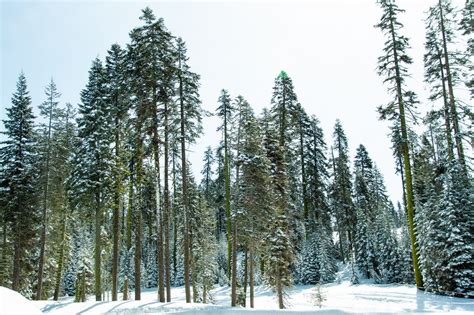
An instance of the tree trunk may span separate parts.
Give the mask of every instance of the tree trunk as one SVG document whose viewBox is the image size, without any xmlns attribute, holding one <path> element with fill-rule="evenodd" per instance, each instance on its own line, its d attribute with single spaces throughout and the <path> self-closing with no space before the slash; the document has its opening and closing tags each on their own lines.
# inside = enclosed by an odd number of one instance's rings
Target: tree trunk
<svg viewBox="0 0 474 315">
<path fill-rule="evenodd" d="M 250 307 L 253 308 L 254 308 L 254 254 L 252 248 L 253 247 L 250 247 L 249 260 L 250 258 L 249 265 L 249 272 L 250 292 Z"/>
<path fill-rule="evenodd" d="M 157 102 L 155 98 L 153 103 L 152 132 L 152 139 L 154 158 L 154 165 L 156 177 L 155 191 L 156 197 L 155 199 L 156 203 L 157 229 L 157 257 L 158 279 L 158 298 L 160 302 L 165 302 L 164 283 L 163 256 L 163 224 L 160 198 L 161 194 L 160 171 L 159 150 L 159 146 Z M 154 88 L 153 95 L 156 95 L 156 88 Z"/>
<path fill-rule="evenodd" d="M 66 231 L 67 219 L 67 215 L 64 215 L 64 212 L 68 210 L 67 209 L 63 209 L 63 214 L 61 222 L 61 239 L 59 252 L 58 265 L 56 273 L 56 277 L 54 293 L 54 300 L 57 301 L 59 297 L 61 280 L 62 276 L 62 271 L 64 263 L 64 255 L 66 239 Z"/>
<path fill-rule="evenodd" d="M 96 188 L 95 196 L 96 200 L 95 219 L 95 239 L 94 262 L 94 272 L 95 284 L 94 288 L 96 301 L 101 301 L 101 237 L 102 217 L 101 213 L 102 209 L 101 204 L 101 193 L 100 188 Z"/>
<path fill-rule="evenodd" d="M 6 286 L 7 278 L 8 277 L 7 272 L 7 222 L 3 216 L 3 213 L 2 216 L 3 221 L 2 228 L 2 254 L 0 264 L 0 286 Z"/>
<path fill-rule="evenodd" d="M 242 306 L 246 307 L 247 290 L 248 280 L 248 251 L 247 247 L 245 247 L 244 262 L 244 274 L 243 285 L 244 295 L 245 297 L 243 303 L 244 301 L 244 305 Z"/>
<path fill-rule="evenodd" d="M 129 184 L 128 199 L 128 205 L 126 221 L 126 271 L 123 288 L 123 300 L 128 300 L 129 296 L 128 295 L 128 289 L 129 285 L 128 274 L 130 271 L 130 252 L 132 241 L 132 226 L 134 194 L 134 181 L 133 177 L 134 169 L 134 162 L 133 158 L 130 162 L 129 172 L 130 172 Z"/>
<path fill-rule="evenodd" d="M 185 295 L 186 303 L 191 303 L 190 281 L 189 250 L 189 226 L 188 209 L 189 205 L 188 200 L 188 191 L 186 158 L 185 137 L 185 123 L 184 125 L 185 114 L 183 88 L 183 84 L 181 75 L 179 75 L 179 87 L 180 109 L 180 119 L 181 153 L 182 175 L 182 187 L 184 211 L 183 215 L 184 217 L 184 239 L 183 243 L 184 259 L 184 271 L 185 291 Z M 179 58 L 179 67 L 181 70 L 181 58 Z"/>
<path fill-rule="evenodd" d="M 165 136 L 164 143 L 164 217 L 163 222 L 165 230 L 165 260 L 166 282 L 166 301 L 169 302 L 171 301 L 170 267 L 170 226 L 169 221 L 170 207 L 169 180 L 168 176 L 169 170 L 169 143 L 168 110 L 168 104 L 169 103 L 165 102 L 164 117 L 164 138 Z"/>
<path fill-rule="evenodd" d="M 135 252 L 134 259 L 135 267 L 134 265 L 135 273 L 135 300 L 141 300 L 141 259 L 142 227 L 142 184 L 142 144 L 143 146 L 141 135 L 141 126 L 137 127 L 137 131 L 136 174 L 137 198 L 136 220 L 135 223 L 136 228 L 135 235 Z"/>
<path fill-rule="evenodd" d="M 448 156 L 450 161 L 454 160 L 453 143 L 451 132 L 450 112 L 449 105 L 448 97 L 446 89 L 446 81 L 442 65 L 442 61 L 441 52 L 437 48 L 439 58 L 440 66 L 440 70 L 443 95 L 443 105 L 445 124 L 446 137 L 448 149 Z"/>
<path fill-rule="evenodd" d="M 280 270 L 278 270 L 277 277 L 276 276 L 277 286 L 277 291 L 279 307 L 280 309 L 284 309 L 285 308 L 284 304 L 283 289 L 282 285 L 281 280 Z"/>
<path fill-rule="evenodd" d="M 192 292 L 192 299 L 194 303 L 198 302 L 197 298 L 199 297 L 197 283 L 196 270 L 195 261 L 192 248 L 193 240 L 192 233 L 190 233 L 190 251 L 189 249 L 190 257 L 191 274 Z"/>
<path fill-rule="evenodd" d="M 228 277 L 230 280 L 231 272 L 231 263 L 232 249 L 231 245 L 232 229 L 231 213 L 230 204 L 230 176 L 229 161 L 228 152 L 227 121 L 227 117 L 226 110 L 224 110 L 225 114 L 224 115 L 224 165 L 225 187 L 225 212 L 226 216 L 227 236 L 227 253 L 228 255 L 227 260 L 227 264 L 228 270 L 227 268 Z"/>
<path fill-rule="evenodd" d="M 236 306 L 237 298 L 237 220 L 234 219 L 233 225 L 232 246 L 232 275 L 231 280 L 232 278 L 231 285 L 231 306 L 234 307 Z"/>
<path fill-rule="evenodd" d="M 21 247 L 20 234 L 18 231 L 15 231 L 14 242 L 14 259 L 13 263 L 12 284 L 12 290 L 17 291 L 21 290 L 20 289 L 20 284 L 21 262 L 22 251 Z"/>
<path fill-rule="evenodd" d="M 112 301 L 117 301 L 117 287 L 119 264 L 119 253 L 120 231 L 120 210 L 122 206 L 122 201 L 121 197 L 122 189 L 122 184 L 121 171 L 119 167 L 116 174 L 115 191 L 114 199 L 113 220 L 113 238 L 112 273 Z M 118 118 L 115 118 L 115 157 L 119 164 L 120 154 L 120 137 L 119 128 L 120 126 Z"/>
<path fill-rule="evenodd" d="M 172 158 L 173 188 L 173 203 L 172 207 L 173 225 L 173 274 L 176 275 L 177 271 L 177 215 L 176 211 L 177 197 L 176 174 L 175 159 L 175 155 L 173 151 Z"/>
<path fill-rule="evenodd" d="M 52 123 L 53 109 L 53 93 L 51 93 L 50 102 L 49 114 L 48 135 L 47 139 L 46 164 L 45 170 L 46 174 L 43 198 L 42 216 L 42 220 L 40 242 L 40 252 L 38 272 L 38 279 L 36 295 L 36 300 L 42 299 L 43 278 L 44 268 L 45 252 L 47 220 L 47 211 L 49 192 L 49 182 L 50 160 L 50 147 Z"/>
</svg>

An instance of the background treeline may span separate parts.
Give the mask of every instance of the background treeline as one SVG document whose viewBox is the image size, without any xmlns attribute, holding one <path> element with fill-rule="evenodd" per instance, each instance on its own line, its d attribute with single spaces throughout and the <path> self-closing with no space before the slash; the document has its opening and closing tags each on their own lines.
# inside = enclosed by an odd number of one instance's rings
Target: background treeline
<svg viewBox="0 0 474 315">
<path fill-rule="evenodd" d="M 141 24 L 130 32 L 130 42 L 124 47 L 113 44 L 104 60 L 94 59 L 78 108 L 60 104 L 61 95 L 52 79 L 45 89 L 45 100 L 40 106 L 41 123 L 35 122 L 24 74 L 20 75 L 5 122 L 5 139 L 0 150 L 0 188 L 1 232 L 0 283 L 35 299 L 75 295 L 76 301 L 84 301 L 87 294 L 95 293 L 96 300 L 117 299 L 120 291 L 125 299 L 140 299 L 141 287 L 157 287 L 159 302 L 171 301 L 171 286 L 185 285 L 186 302 L 212 302 L 211 290 L 215 284 L 231 286 L 231 305 L 253 305 L 254 285 L 265 283 L 276 292 L 281 309 L 285 306 L 285 288 L 297 283 L 308 284 L 335 282 L 341 261 L 350 267 L 353 284 L 364 278 L 380 283 L 413 283 L 433 292 L 472 296 L 474 284 L 473 248 L 474 216 L 472 176 L 469 143 L 472 147 L 472 111 L 458 96 L 458 90 L 467 88 L 474 95 L 471 55 L 474 51 L 472 1 L 459 11 L 448 0 L 436 2 L 427 14 L 425 77 L 431 92 L 427 113 L 422 117 L 415 108 L 418 102 L 406 79 L 411 58 L 407 54 L 408 40 L 397 17 L 404 12 L 391 0 L 380 0 L 383 16 L 377 26 L 387 36 L 378 70 L 394 100 L 378 109 L 381 119 L 390 120 L 393 153 L 404 189 L 404 199 L 395 206 L 388 198 L 382 174 L 363 145 L 358 146 L 354 160 L 349 156 L 348 139 L 340 122 L 336 121 L 329 145 L 316 117 L 308 115 L 297 99 L 291 78 L 283 71 L 276 77 L 270 106 L 257 115 L 243 96 L 232 97 L 223 89 L 211 114 L 202 110 L 199 95 L 199 75 L 190 70 L 184 41 L 172 35 L 148 7 L 142 11 Z M 196 183 L 187 156 L 187 149 L 202 133 L 202 118 L 215 113 L 222 121 L 217 133 L 222 140 L 217 148 L 208 148 L 203 157 L 202 180 Z M 455 45 L 461 39 L 468 44 Z"/>
</svg>

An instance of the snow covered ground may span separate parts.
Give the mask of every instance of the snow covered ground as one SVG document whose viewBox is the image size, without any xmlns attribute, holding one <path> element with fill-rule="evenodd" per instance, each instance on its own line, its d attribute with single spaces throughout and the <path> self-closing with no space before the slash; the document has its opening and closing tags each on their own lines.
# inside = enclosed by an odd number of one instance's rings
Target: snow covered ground
<svg viewBox="0 0 474 315">
<path fill-rule="evenodd" d="M 361 284 L 353 286 L 348 281 L 344 281 L 339 284 L 332 284 L 321 286 L 321 291 L 326 299 L 320 308 L 314 305 L 313 297 L 315 288 L 311 286 L 298 286 L 288 290 L 288 309 L 281 312 L 296 314 L 309 314 L 317 312 L 319 314 L 399 314 L 403 313 L 420 314 L 432 313 L 445 314 L 474 314 L 474 300 L 434 295 L 417 291 L 414 286 Z M 275 298 L 272 292 L 260 285 L 256 289 L 255 310 L 229 307 L 230 301 L 230 289 L 226 287 L 217 288 L 213 290 L 215 304 L 185 304 L 184 299 L 184 287 L 172 288 L 173 301 L 169 303 L 157 303 L 157 289 L 147 289 L 142 292 L 142 301 L 94 302 L 92 295 L 90 300 L 83 303 L 74 303 L 72 297 L 64 298 L 57 302 L 53 301 L 20 301 L 17 296 L 12 300 L 9 295 L 17 295 L 12 291 L 3 288 L 0 292 L 0 314 L 4 315 L 17 314 L 34 314 L 32 309 L 36 308 L 46 314 L 54 315 L 83 314 L 139 314 L 162 313 L 197 314 L 245 314 L 250 312 L 258 314 L 271 314 L 279 312 Z"/>
</svg>

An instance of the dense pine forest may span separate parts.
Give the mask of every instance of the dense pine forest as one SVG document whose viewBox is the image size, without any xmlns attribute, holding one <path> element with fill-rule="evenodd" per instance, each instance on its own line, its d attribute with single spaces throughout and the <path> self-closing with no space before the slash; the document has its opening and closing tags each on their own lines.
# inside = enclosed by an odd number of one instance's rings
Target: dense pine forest
<svg viewBox="0 0 474 315">
<path fill-rule="evenodd" d="M 348 265 L 352 285 L 370 279 L 375 283 L 415 284 L 418 289 L 444 295 L 474 298 L 474 214 L 472 100 L 474 93 L 474 38 L 473 1 L 467 0 L 464 7 L 456 7 L 448 0 L 433 0 L 425 16 L 426 34 L 424 61 L 425 83 L 430 93 L 429 100 L 419 100 L 409 84 L 410 69 L 409 40 L 399 19 L 405 12 L 392 0 L 377 0 L 381 18 L 376 27 L 385 38 L 376 69 L 392 100 L 383 105 L 375 104 L 373 113 L 389 123 L 388 133 L 404 200 L 390 200 L 381 171 L 363 144 L 358 145 L 355 158 L 349 152 L 350 135 L 338 119 L 331 130 L 323 130 L 317 117 L 309 114 L 298 100 L 290 73 L 276 69 L 272 95 L 268 95 L 268 107 L 257 114 L 243 95 L 231 95 L 232 87 L 222 87 L 212 113 L 202 109 L 200 97 L 200 75 L 190 68 L 185 40 L 172 34 L 149 7 L 142 9 L 139 25 L 130 31 L 128 45 L 112 44 L 105 58 L 93 59 L 77 106 L 64 102 L 53 78 L 46 86 L 38 117 L 34 116 L 26 74 L 20 73 L 10 104 L 4 104 L 7 114 L 0 151 L 0 215 L 1 219 L 0 284 L 35 300 L 73 296 L 76 302 L 85 301 L 92 293 L 97 301 L 141 299 L 142 288 L 155 288 L 158 302 L 173 302 L 171 287 L 184 286 L 186 303 L 213 303 L 213 287 L 230 286 L 229 306 L 254 307 L 255 285 L 265 284 L 273 290 L 279 308 L 286 308 L 286 290 L 296 284 L 320 285 L 334 282 L 339 268 Z M 208 147 L 199 166 L 189 163 L 189 149 L 203 133 L 202 118 L 214 115 L 221 120 L 214 136 L 220 139 L 218 147 Z M 332 141 L 327 144 L 324 132 L 332 134 Z M 203 175 L 199 181 L 193 176 L 197 170 Z"/>
</svg>

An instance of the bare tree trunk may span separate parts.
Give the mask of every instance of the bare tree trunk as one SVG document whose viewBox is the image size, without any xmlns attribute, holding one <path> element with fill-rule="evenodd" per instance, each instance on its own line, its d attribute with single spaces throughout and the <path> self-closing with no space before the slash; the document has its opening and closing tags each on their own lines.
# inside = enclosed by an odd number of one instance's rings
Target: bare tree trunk
<svg viewBox="0 0 474 315">
<path fill-rule="evenodd" d="M 135 273 L 135 300 L 141 300 L 141 263 L 142 255 L 141 251 L 142 235 L 142 188 L 142 165 L 143 161 L 142 152 L 142 144 L 143 146 L 141 135 L 141 124 L 137 128 L 136 168 L 137 201 L 136 218 L 135 224 L 136 228 L 135 235 L 135 252 L 134 259 L 135 267 L 134 265 Z"/>
<path fill-rule="evenodd" d="M 254 255 L 252 245 L 250 248 L 249 257 L 250 261 L 249 262 L 249 269 L 250 278 L 249 276 L 250 288 L 250 307 L 253 308 L 254 308 Z"/>
<path fill-rule="evenodd" d="M 134 160 L 132 159 L 130 163 L 130 175 L 129 182 L 128 201 L 128 205 L 126 221 L 126 259 L 127 257 L 126 264 L 126 271 L 123 288 L 123 300 L 128 300 L 129 296 L 128 292 L 129 282 L 128 275 L 130 264 L 129 262 L 131 257 L 129 257 L 132 241 L 132 219 L 134 196 L 134 181 L 133 177 L 134 169 Z"/>
<path fill-rule="evenodd" d="M 199 301 L 197 300 L 199 296 L 198 291 L 196 275 L 195 261 L 192 248 L 193 241 L 192 232 L 191 230 L 190 237 L 190 251 L 189 249 L 190 255 L 190 261 L 191 273 L 192 293 L 192 299 L 195 304 Z"/>
<path fill-rule="evenodd" d="M 177 202 L 176 201 L 177 197 L 176 192 L 177 192 L 176 179 L 175 155 L 173 152 L 172 156 L 172 160 L 173 186 L 173 203 L 172 207 L 173 225 L 173 274 L 176 275 L 177 271 L 177 219 L 176 206 Z"/>
<path fill-rule="evenodd" d="M 243 303 L 244 301 L 244 305 L 242 306 L 246 307 L 247 292 L 248 278 L 248 251 L 247 247 L 245 247 L 244 260 L 244 274 L 243 285 L 244 295 L 245 297 Z"/>
<path fill-rule="evenodd" d="M 164 218 L 163 222 L 165 230 L 165 260 L 166 282 L 166 301 L 169 302 L 171 301 L 170 267 L 170 226 L 169 221 L 170 207 L 169 180 L 168 176 L 169 170 L 169 138 L 168 115 L 168 104 L 169 103 L 165 102 L 164 117 L 164 138 L 165 136 L 164 143 Z"/>
<path fill-rule="evenodd" d="M 236 306 L 237 298 L 237 220 L 234 219 L 233 225 L 232 246 L 232 275 L 231 280 L 232 278 L 231 289 L 231 306 L 234 307 Z"/>
</svg>

